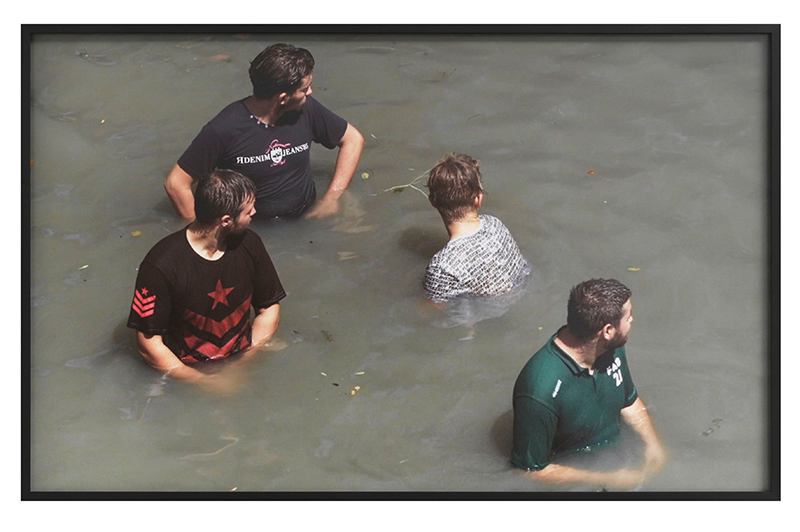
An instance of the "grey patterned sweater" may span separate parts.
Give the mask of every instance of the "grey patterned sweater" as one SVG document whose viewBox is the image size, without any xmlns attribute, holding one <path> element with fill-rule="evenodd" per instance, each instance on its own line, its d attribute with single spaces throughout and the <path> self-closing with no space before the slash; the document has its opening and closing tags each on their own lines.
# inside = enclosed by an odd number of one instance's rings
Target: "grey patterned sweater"
<svg viewBox="0 0 800 532">
<path fill-rule="evenodd" d="M 437 302 L 442 302 L 464 294 L 491 296 L 508 293 L 518 287 L 530 272 L 530 267 L 522 255 L 516 243 L 508 230 L 500 220 L 490 215 L 478 215 L 481 224 L 477 232 L 454 239 L 432 257 L 426 271 L 424 286 L 427 298 Z"/>
</svg>

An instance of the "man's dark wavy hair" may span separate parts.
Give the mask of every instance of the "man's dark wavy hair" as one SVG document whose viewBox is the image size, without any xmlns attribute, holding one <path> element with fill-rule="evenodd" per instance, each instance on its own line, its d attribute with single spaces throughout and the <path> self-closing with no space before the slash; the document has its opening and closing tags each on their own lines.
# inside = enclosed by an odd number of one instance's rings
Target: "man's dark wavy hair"
<svg viewBox="0 0 800 532">
<path fill-rule="evenodd" d="M 591 279 L 575 286 L 571 289 L 568 304 L 567 324 L 571 333 L 581 340 L 589 340 L 608 323 L 618 328 L 623 315 L 623 306 L 630 298 L 632 293 L 630 289 L 620 282 L 614 279 Z"/>
<path fill-rule="evenodd" d="M 235 219 L 239 216 L 246 201 L 256 197 L 256 188 L 252 180 L 233 170 L 217 169 L 199 180 L 195 193 L 195 215 L 198 222 L 205 225 L 212 225 L 226 214 Z"/>
<path fill-rule="evenodd" d="M 284 92 L 291 94 L 300 86 L 304 77 L 312 74 L 314 66 L 314 58 L 308 50 L 287 44 L 279 43 L 268 47 L 256 56 L 251 63 L 249 70 L 249 75 L 253 86 L 254 96 L 260 99 L 267 99 L 277 94 Z"/>
</svg>

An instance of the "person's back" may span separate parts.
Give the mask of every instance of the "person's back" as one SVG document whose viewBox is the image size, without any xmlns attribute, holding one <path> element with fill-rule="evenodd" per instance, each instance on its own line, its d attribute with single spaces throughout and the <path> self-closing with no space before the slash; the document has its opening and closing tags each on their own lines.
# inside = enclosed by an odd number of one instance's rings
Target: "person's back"
<svg viewBox="0 0 800 532">
<path fill-rule="evenodd" d="M 521 285 L 530 270 L 515 241 L 506 227 L 499 219 L 490 215 L 479 215 L 480 227 L 476 232 L 453 239 L 433 256 L 426 271 L 425 288 L 427 296 L 434 301 L 443 301 L 465 294 L 472 294 L 482 296 L 496 296 L 511 292 Z"/>
<path fill-rule="evenodd" d="M 510 293 L 519 287 L 530 272 L 530 267 L 523 257 L 517 244 L 504 224 L 494 216 L 477 214 L 484 197 L 478 161 L 467 155 L 450 154 L 430 170 L 428 179 L 429 201 L 439 212 L 450 236 L 448 244 L 433 256 L 426 270 L 424 286 L 427 298 L 437 302 L 443 302 L 462 295 L 495 296 Z"/>
</svg>

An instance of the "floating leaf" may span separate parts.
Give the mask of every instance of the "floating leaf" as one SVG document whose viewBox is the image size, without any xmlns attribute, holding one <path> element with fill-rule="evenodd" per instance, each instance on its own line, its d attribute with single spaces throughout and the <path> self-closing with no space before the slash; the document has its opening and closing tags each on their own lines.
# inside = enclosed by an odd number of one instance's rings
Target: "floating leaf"
<svg viewBox="0 0 800 532">
<path fill-rule="evenodd" d="M 81 270 L 88 268 L 90 266 L 87 264 L 82 266 L 78 269 Z"/>
<path fill-rule="evenodd" d="M 365 180 L 369 178 L 370 177 L 369 173 L 365 172 L 361 174 L 361 178 Z"/>
<path fill-rule="evenodd" d="M 542 327 L 538 327 L 538 330 L 541 331 L 545 328 Z"/>
<path fill-rule="evenodd" d="M 366 373 L 363 371 L 359 371 L 361 372 L 356 372 L 355 375 L 363 375 Z"/>
<path fill-rule="evenodd" d="M 596 175 L 597 172 L 593 170 L 591 170 L 587 172 L 589 176 L 590 175 Z"/>
<path fill-rule="evenodd" d="M 630 267 L 629 266 L 628 271 L 635 272 L 639 271 L 642 269 L 638 267 Z"/>
<path fill-rule="evenodd" d="M 132 234 L 132 236 L 137 237 L 141 235 L 143 233 L 140 231 L 134 231 L 130 234 Z"/>
</svg>

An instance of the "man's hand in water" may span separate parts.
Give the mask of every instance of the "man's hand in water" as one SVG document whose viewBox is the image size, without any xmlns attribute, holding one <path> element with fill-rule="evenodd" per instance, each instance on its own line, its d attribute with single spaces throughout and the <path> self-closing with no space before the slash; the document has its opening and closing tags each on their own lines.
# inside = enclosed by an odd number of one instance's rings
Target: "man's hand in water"
<svg viewBox="0 0 800 532">
<path fill-rule="evenodd" d="M 326 218 L 339 212 L 339 202 L 338 198 L 329 198 L 323 197 L 309 209 L 304 216 L 306 218 Z"/>
</svg>

